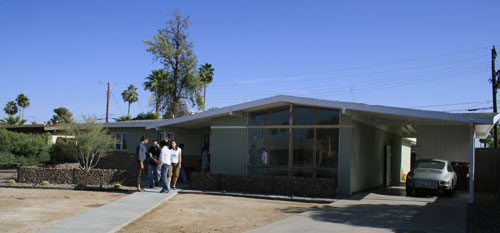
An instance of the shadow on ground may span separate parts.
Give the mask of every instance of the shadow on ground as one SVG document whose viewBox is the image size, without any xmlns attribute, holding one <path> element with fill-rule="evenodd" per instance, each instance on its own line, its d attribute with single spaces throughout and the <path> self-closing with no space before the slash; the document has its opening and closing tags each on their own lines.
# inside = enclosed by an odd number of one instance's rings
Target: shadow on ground
<svg viewBox="0 0 500 233">
<path fill-rule="evenodd" d="M 370 192 L 355 195 L 347 199 L 340 200 L 336 203 L 324 206 L 303 214 L 309 216 L 312 220 L 355 226 L 387 229 L 391 229 L 395 232 L 465 232 L 465 217 L 467 198 L 467 193 L 459 193 L 452 197 L 446 197 L 442 195 L 428 194 L 416 197 L 406 197 L 405 191 L 399 187 L 374 190 Z"/>
</svg>

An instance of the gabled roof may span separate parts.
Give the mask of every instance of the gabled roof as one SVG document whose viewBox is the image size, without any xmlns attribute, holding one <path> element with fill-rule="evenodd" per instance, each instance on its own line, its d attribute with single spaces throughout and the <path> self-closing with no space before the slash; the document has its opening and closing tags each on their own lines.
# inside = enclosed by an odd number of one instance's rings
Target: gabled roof
<svg viewBox="0 0 500 233">
<path fill-rule="evenodd" d="M 464 122 L 472 122 L 478 124 L 494 124 L 493 118 L 498 117 L 495 115 L 473 114 L 456 114 L 444 112 L 422 110 L 376 105 L 371 105 L 359 103 L 346 102 L 326 100 L 282 95 L 277 96 L 271 97 L 226 107 L 185 116 L 179 118 L 162 120 L 151 124 L 146 128 L 154 128 L 171 125 L 183 122 L 191 121 L 203 118 L 211 118 L 226 115 L 231 115 L 236 112 L 240 111 L 244 111 L 275 106 L 279 106 L 281 104 L 293 104 L 313 106 L 329 108 L 345 109 L 368 112 L 414 117 L 441 120 Z"/>
<path fill-rule="evenodd" d="M 126 122 L 106 123 L 105 127 L 144 127 L 148 129 L 163 127 L 174 126 L 180 124 L 189 124 L 190 122 L 205 121 L 217 117 L 236 114 L 239 112 L 253 111 L 255 110 L 292 104 L 330 108 L 334 108 L 342 110 L 351 110 L 375 114 L 380 114 L 407 117 L 410 119 L 425 119 L 443 121 L 458 122 L 464 124 L 472 123 L 476 125 L 484 125 L 480 131 L 490 130 L 493 124 L 499 120 L 500 115 L 496 114 L 456 114 L 444 112 L 412 109 L 377 105 L 371 105 L 359 103 L 335 101 L 282 95 L 276 96 L 229 106 L 218 109 L 203 112 L 172 119 L 157 120 L 144 122 Z"/>
</svg>

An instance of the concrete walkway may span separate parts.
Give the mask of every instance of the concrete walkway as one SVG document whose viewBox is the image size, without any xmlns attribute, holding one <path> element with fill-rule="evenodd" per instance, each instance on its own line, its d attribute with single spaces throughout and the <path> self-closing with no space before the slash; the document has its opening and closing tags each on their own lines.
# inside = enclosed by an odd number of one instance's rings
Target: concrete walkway
<svg viewBox="0 0 500 233">
<path fill-rule="evenodd" d="M 248 233 L 279 232 L 303 233 L 310 232 L 387 232 L 449 232 L 460 233 L 466 231 L 466 222 L 468 193 L 458 192 L 452 197 L 406 197 L 401 187 L 392 187 L 373 192 L 356 195 L 348 199 L 339 200 L 316 210 L 312 210 L 265 226 L 248 231 Z"/>
<path fill-rule="evenodd" d="M 70 232 L 75 233 L 100 232 L 104 233 L 117 231 L 131 222 L 139 218 L 162 203 L 164 201 L 176 195 L 177 192 L 172 190 L 168 194 L 162 193 L 164 194 L 159 193 L 160 188 L 153 189 L 145 189 L 146 192 L 136 192 L 98 208 L 93 209 L 85 213 L 68 218 L 57 224 L 41 230 L 38 232 L 57 233 L 65 233 Z"/>
</svg>

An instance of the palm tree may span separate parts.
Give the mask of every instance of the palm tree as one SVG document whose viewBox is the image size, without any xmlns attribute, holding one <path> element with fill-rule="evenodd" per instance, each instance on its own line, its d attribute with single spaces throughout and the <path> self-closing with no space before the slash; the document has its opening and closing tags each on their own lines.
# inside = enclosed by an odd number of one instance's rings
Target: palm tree
<svg viewBox="0 0 500 233">
<path fill-rule="evenodd" d="M 9 116 L 17 114 L 18 110 L 18 109 L 17 105 L 15 101 L 10 101 L 5 105 L 4 109 L 5 113 L 9 115 Z"/>
<path fill-rule="evenodd" d="M 206 88 L 207 84 L 210 84 L 213 80 L 213 75 L 214 69 L 213 69 L 211 64 L 207 63 L 206 63 L 199 68 L 199 72 L 200 78 L 204 85 L 203 100 L 204 107 L 203 108 L 205 111 L 206 95 Z"/>
<path fill-rule="evenodd" d="M 25 119 L 21 119 L 19 116 L 15 116 L 9 115 L 9 116 L 3 119 L 0 119 L 0 125 L 23 125 L 26 121 Z"/>
<path fill-rule="evenodd" d="M 138 100 L 138 96 L 137 89 L 134 85 L 130 85 L 127 89 L 122 92 L 122 97 L 124 101 L 129 103 L 128 108 L 128 115 L 130 118 L 130 109 L 131 103 L 139 101 Z"/>
<path fill-rule="evenodd" d="M 161 99 L 160 95 L 161 95 L 162 84 L 166 81 L 168 76 L 168 72 L 164 69 L 156 69 L 158 70 L 153 70 L 151 74 L 149 74 L 146 78 L 147 82 L 146 80 L 143 84 L 145 90 L 148 90 L 152 92 L 155 97 L 156 113 L 159 114 Z"/>
<path fill-rule="evenodd" d="M 23 94 L 19 94 L 16 99 L 17 103 L 18 106 L 22 108 L 21 113 L 21 119 L 24 119 L 24 112 L 25 108 L 29 107 L 30 105 L 30 103 L 28 97 Z"/>
</svg>

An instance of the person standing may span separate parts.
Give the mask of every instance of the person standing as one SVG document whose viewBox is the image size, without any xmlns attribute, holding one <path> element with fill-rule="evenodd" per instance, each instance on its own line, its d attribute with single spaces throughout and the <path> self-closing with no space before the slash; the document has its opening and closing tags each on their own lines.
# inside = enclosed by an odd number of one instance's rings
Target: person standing
<svg viewBox="0 0 500 233">
<path fill-rule="evenodd" d="M 207 143 L 202 150 L 201 162 L 202 168 L 202 173 L 210 172 L 209 171 L 210 164 L 209 157 L 210 157 L 209 152 L 209 146 Z"/>
<path fill-rule="evenodd" d="M 158 185 L 159 180 L 159 176 L 158 169 L 157 170 L 159 159 L 160 153 L 161 151 L 157 140 L 153 140 L 153 145 L 149 148 L 148 153 L 149 157 L 148 162 L 149 160 L 148 169 L 148 178 L 150 186 L 150 188 L 153 188 Z"/>
<path fill-rule="evenodd" d="M 162 186 L 162 190 L 159 192 L 162 193 L 167 192 L 167 194 L 170 190 L 169 186 L 170 180 L 171 179 L 167 177 L 169 173 L 171 164 L 171 154 L 169 149 L 164 140 L 160 144 L 161 150 L 159 160 L 159 165 L 161 168 L 161 178 L 160 185 Z"/>
<path fill-rule="evenodd" d="M 147 149 L 145 145 L 148 143 L 148 137 L 146 136 L 142 136 L 140 142 L 136 148 L 136 150 L 138 165 L 139 170 L 137 174 L 137 190 L 140 192 L 144 192 L 144 191 L 141 187 L 141 176 L 144 169 L 144 164 L 147 157 L 146 158 Z"/>
<path fill-rule="evenodd" d="M 187 176 L 185 171 L 184 166 L 180 166 L 180 175 L 182 178 L 184 183 L 187 183 L 188 181 Z M 180 147 L 181 151 L 184 151 L 184 144 L 180 143 L 182 144 L 179 144 L 179 149 Z"/>
<path fill-rule="evenodd" d="M 173 183 L 172 187 L 175 191 L 176 189 L 176 185 L 180 172 L 180 168 L 182 160 L 181 150 L 177 145 L 175 141 L 176 140 L 171 140 L 171 147 L 170 151 L 171 157 L 171 162 L 172 166 L 168 173 L 168 176 L 169 184 L 172 179 L 172 175 L 173 177 Z"/>
</svg>

